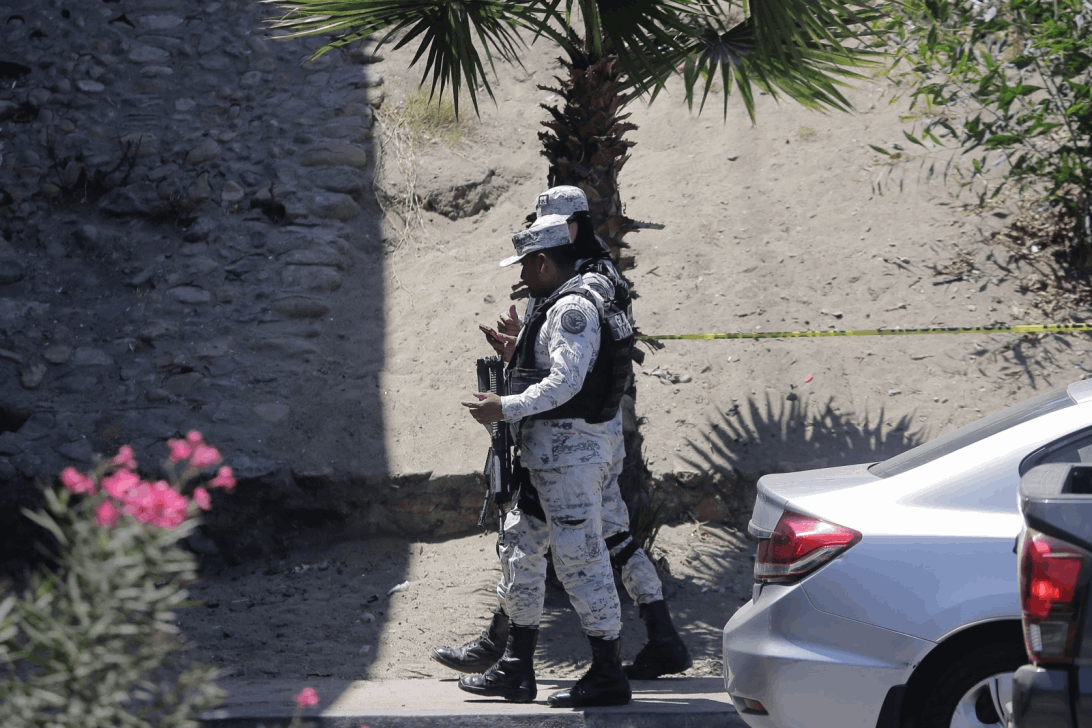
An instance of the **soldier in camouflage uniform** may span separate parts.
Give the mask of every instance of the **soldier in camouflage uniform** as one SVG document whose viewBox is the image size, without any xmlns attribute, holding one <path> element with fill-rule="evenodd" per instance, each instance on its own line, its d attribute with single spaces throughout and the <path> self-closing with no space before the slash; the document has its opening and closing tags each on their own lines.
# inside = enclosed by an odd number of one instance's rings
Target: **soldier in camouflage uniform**
<svg viewBox="0 0 1092 728">
<path fill-rule="evenodd" d="M 511 395 L 479 394 L 466 405 L 476 421 L 485 424 L 498 421 L 517 423 L 520 456 L 542 512 L 536 517 L 518 505 L 506 515 L 501 547 L 502 580 L 497 590 L 509 620 L 508 641 L 500 660 L 482 674 L 461 678 L 459 686 L 468 692 L 524 703 L 536 696 L 533 657 L 545 594 L 546 552 L 552 548 L 555 569 L 585 630 L 592 648 L 592 667 L 572 688 L 551 694 L 549 704 L 558 707 L 617 705 L 629 702 L 632 693 L 620 657 L 620 607 L 602 528 L 603 494 L 609 482 L 615 441 L 622 435 L 619 418 L 592 424 L 580 416 L 602 386 L 603 368 L 594 367 L 601 348 L 601 300 L 576 271 L 576 259 L 565 216 L 543 215 L 527 230 L 512 236 L 517 253 L 501 265 L 523 262 L 521 278 L 539 301 L 517 340 L 515 358 L 509 367 Z"/>
<path fill-rule="evenodd" d="M 648 557 L 629 532 L 629 513 L 620 493 L 618 479 L 622 471 L 625 452 L 620 410 L 610 424 L 611 458 L 607 484 L 603 490 L 601 516 L 603 533 L 613 567 L 619 570 L 624 587 L 638 607 L 649 638 L 631 665 L 626 665 L 624 671 L 629 679 L 653 679 L 662 675 L 683 672 L 692 665 L 692 659 L 672 623 L 658 576 Z M 606 299 L 615 298 L 619 291 L 624 292 L 628 311 L 628 285 L 610 262 L 608 249 L 592 233 L 585 194 L 578 187 L 562 186 L 549 189 L 537 197 L 536 215 L 559 214 L 579 221 L 570 224 L 570 237 L 575 239 L 579 259 L 577 266 L 587 286 Z M 499 588 L 502 598 L 489 626 L 481 636 L 460 647 L 441 647 L 433 650 L 432 657 L 449 668 L 473 674 L 484 672 L 502 656 L 508 636 L 509 620 L 503 604 L 504 581 Z M 509 314 L 498 322 L 498 330 L 510 340 L 508 348 L 494 339 L 486 338 L 507 362 L 513 353 L 511 344 L 521 327 L 513 305 Z M 531 298 L 524 321 L 534 309 L 536 298 Z"/>
</svg>

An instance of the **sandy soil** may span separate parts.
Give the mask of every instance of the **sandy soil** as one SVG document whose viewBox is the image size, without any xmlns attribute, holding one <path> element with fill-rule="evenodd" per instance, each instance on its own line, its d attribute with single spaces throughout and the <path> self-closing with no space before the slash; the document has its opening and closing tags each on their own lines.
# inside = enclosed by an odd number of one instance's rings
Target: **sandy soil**
<svg viewBox="0 0 1092 728">
<path fill-rule="evenodd" d="M 1026 282 L 1049 264 L 1045 254 L 991 244 L 988 238 L 1018 212 L 1011 201 L 984 211 L 967 209 L 951 187 L 920 181 L 918 162 L 892 169 L 868 146 L 904 143 L 899 115 L 906 109 L 884 80 L 853 90 L 854 113 L 822 115 L 760 96 L 756 127 L 736 103 L 722 122 L 718 97 L 702 115 L 689 114 L 676 87 L 651 106 L 632 104 L 636 146 L 622 177 L 629 215 L 666 226 L 632 235 L 637 324 L 648 334 L 935 327 L 1044 322 Z M 730 467 L 747 476 L 774 470 L 877 460 L 1026 398 L 1081 378 L 1087 336 L 967 335 L 673 342 L 648 357 L 637 379 L 647 458 L 654 475 Z M 425 139 L 410 147 L 387 144 L 384 161 L 387 191 L 441 189 L 453 179 L 488 178 L 495 192 L 490 209 L 455 221 L 427 211 L 414 216 L 407 235 L 394 215 L 387 220 L 387 370 L 383 376 L 388 456 L 392 472 L 471 472 L 480 466 L 483 436 L 457 404 L 473 380 L 473 358 L 488 353 L 475 324 L 492 323 L 505 308 L 516 273 L 496 267 L 546 179 L 536 133 L 554 66 L 549 49 L 534 49 L 522 69 L 501 68 L 496 107 L 487 101 L 454 147 Z M 198 657 L 240 677 L 453 678 L 427 656 L 431 647 L 464 642 L 485 627 L 498 574 L 492 533 L 434 543 L 385 538 L 326 546 L 278 560 L 230 568 L 194 586 L 199 606 L 180 615 L 185 636 Z M 737 529 L 749 514 L 736 513 L 730 525 L 686 522 L 665 527 L 656 542 L 672 610 L 697 660 L 691 675 L 719 674 L 719 629 L 750 592 L 753 544 Z M 550 594 L 539 655 L 542 673 L 571 678 L 589 652 L 561 590 Z M 419 78 L 402 52 L 381 63 L 390 109 L 405 99 Z M 624 656 L 631 658 L 643 641 L 643 629 L 629 600 L 625 602 Z M 1080 315 L 1062 310 L 1057 321 Z"/>
<path fill-rule="evenodd" d="M 221 667 L 225 676 L 253 678 L 289 678 L 328 677 L 343 679 L 457 678 L 457 674 L 429 659 L 431 648 L 463 643 L 481 633 L 496 602 L 497 564 L 494 533 L 433 543 L 384 538 L 341 544 L 294 554 L 286 560 L 230 568 L 190 589 L 198 606 L 179 612 L 184 634 L 198 660 Z M 718 675 L 720 670 L 719 632 L 733 610 L 750 597 L 753 546 L 745 535 L 724 526 L 692 523 L 662 528 L 653 555 L 662 563 L 666 597 L 696 662 L 688 675 Z M 550 587 L 537 656 L 540 675 L 561 678 L 578 676 L 590 655 L 578 621 L 561 587 Z M 631 660 L 646 638 L 635 605 L 624 597 L 623 655 Z"/>
</svg>

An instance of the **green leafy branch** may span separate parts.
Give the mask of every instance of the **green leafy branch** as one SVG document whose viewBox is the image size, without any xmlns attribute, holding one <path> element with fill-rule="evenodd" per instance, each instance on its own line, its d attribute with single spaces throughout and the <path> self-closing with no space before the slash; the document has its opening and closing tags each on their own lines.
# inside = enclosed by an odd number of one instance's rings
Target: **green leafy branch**
<svg viewBox="0 0 1092 728">
<path fill-rule="evenodd" d="M 1092 165 L 1089 142 L 1092 137 L 1092 36 L 1092 15 L 1081 0 L 998 0 L 989 3 L 978 0 L 908 0 L 887 5 L 891 17 L 875 27 L 895 49 L 890 78 L 909 90 L 912 115 L 906 118 L 922 124 L 905 137 L 915 145 L 955 148 L 944 168 L 944 178 L 957 180 L 961 190 L 975 186 L 981 205 L 1010 186 L 1042 196 L 1050 205 L 1063 207 L 1078 223 L 1082 245 L 1092 245 L 1089 193 L 1092 188 Z M 935 159 L 927 176 L 935 172 Z M 1003 172 L 990 174 L 1000 165 Z M 874 150 L 894 156 L 873 145 Z"/>
</svg>

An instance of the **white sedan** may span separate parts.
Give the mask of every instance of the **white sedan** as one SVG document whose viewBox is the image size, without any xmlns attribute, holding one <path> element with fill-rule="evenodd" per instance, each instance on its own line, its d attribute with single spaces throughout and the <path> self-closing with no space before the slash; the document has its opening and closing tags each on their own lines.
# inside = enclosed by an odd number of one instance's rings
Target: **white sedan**
<svg viewBox="0 0 1092 728">
<path fill-rule="evenodd" d="M 1016 498 L 1021 475 L 1039 463 L 1092 461 L 1092 379 L 1036 397 L 883 462 L 761 477 L 749 532 L 758 539 L 753 598 L 735 613 L 722 631 L 725 687 L 742 718 L 753 728 L 964 728 L 1005 725 L 1010 712 L 1012 672 L 1027 662 L 1022 636 L 1015 542 L 1023 525 Z"/>
</svg>

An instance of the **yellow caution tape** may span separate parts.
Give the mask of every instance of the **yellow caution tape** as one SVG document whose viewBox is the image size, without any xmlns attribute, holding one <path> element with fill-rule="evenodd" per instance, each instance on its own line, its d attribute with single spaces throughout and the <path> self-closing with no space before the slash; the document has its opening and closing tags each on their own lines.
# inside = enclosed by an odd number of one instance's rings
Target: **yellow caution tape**
<svg viewBox="0 0 1092 728">
<path fill-rule="evenodd" d="M 819 337 L 877 336 L 940 334 L 956 334 L 1029 333 L 1056 332 L 1060 333 L 1092 331 L 1092 324 L 1076 323 L 1074 324 L 1044 324 L 1001 326 L 924 328 L 908 329 L 901 328 L 841 331 L 836 330 L 820 331 L 762 332 L 643 335 L 637 335 L 637 340 L 693 340 L 738 339 L 806 338 Z"/>
</svg>

